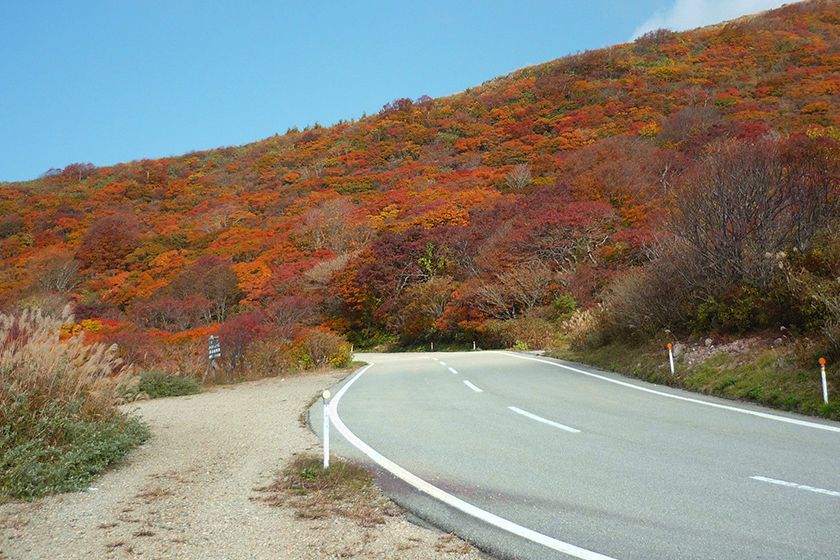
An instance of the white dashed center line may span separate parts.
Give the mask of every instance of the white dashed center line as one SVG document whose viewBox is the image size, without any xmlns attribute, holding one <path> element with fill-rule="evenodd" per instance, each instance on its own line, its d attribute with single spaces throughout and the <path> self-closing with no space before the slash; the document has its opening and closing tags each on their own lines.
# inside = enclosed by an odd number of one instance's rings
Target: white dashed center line
<svg viewBox="0 0 840 560">
<path fill-rule="evenodd" d="M 536 421 L 552 426 L 571 433 L 580 433 L 580 430 L 552 421 L 510 405 L 508 409 L 516 413 Z"/>
<path fill-rule="evenodd" d="M 484 391 L 467 380 L 463 380 L 464 384 L 468 387 L 474 391 L 480 393 Z"/>
<path fill-rule="evenodd" d="M 451 367 L 448 368 L 450 372 L 454 374 L 458 374 L 458 372 L 454 369 Z"/>
<path fill-rule="evenodd" d="M 810 486 L 776 479 L 760 476 L 750 476 L 751 479 L 776 485 L 788 487 L 797 489 L 826 495 L 834 497 L 840 497 L 840 492 Z"/>
</svg>

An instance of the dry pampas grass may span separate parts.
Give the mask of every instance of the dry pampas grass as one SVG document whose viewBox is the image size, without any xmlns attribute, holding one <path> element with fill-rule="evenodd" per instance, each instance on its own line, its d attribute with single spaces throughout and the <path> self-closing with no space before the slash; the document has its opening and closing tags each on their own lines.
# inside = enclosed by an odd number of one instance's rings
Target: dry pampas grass
<svg viewBox="0 0 840 560">
<path fill-rule="evenodd" d="M 68 307 L 59 317 L 48 315 L 37 309 L 26 309 L 14 314 L 0 313 L 0 404 L 8 403 L 21 395 L 26 395 L 30 409 L 37 410 L 52 404 L 80 403 L 82 416 L 91 418 L 111 416 L 114 412 L 114 400 L 116 387 L 128 379 L 130 372 L 117 356 L 117 346 L 98 343 L 86 344 L 82 335 L 62 340 L 61 331 L 62 325 L 74 322 Z"/>
</svg>

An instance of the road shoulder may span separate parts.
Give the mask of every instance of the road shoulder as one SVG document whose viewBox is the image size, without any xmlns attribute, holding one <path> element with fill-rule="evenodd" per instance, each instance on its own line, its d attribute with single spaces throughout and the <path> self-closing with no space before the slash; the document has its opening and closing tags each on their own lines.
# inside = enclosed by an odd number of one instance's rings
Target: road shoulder
<svg viewBox="0 0 840 560">
<path fill-rule="evenodd" d="M 317 437 L 299 423 L 298 416 L 315 394 L 339 381 L 336 375 L 322 374 L 287 378 L 276 378 L 218 388 L 195 396 L 147 401 L 131 409 L 149 423 L 154 437 L 119 466 L 98 479 L 88 491 L 52 496 L 30 503 L 0 504 L 0 558 L 17 559 L 145 558 L 383 558 L 429 559 L 440 558 L 480 558 L 479 553 L 459 539 L 409 523 L 403 515 L 386 518 L 384 523 L 370 528 L 345 518 L 300 519 L 291 507 L 271 507 L 261 500 L 259 489 L 270 483 L 279 471 L 296 453 L 317 453 L 320 447 Z"/>
</svg>

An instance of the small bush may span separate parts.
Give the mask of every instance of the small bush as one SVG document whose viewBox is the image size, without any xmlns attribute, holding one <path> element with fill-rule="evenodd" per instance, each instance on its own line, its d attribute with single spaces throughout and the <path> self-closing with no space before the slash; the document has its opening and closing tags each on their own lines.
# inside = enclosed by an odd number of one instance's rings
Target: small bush
<svg viewBox="0 0 840 560">
<path fill-rule="evenodd" d="M 339 368 L 348 366 L 351 362 L 350 346 L 343 337 L 330 331 L 315 329 L 305 333 L 295 345 L 300 357 L 299 362 L 304 369 L 309 369 L 329 366 Z"/>
<path fill-rule="evenodd" d="M 709 296 L 696 307 L 692 314 L 689 323 L 693 330 L 697 332 L 715 331 L 741 333 L 754 329 L 768 326 L 770 304 L 765 296 L 753 287 L 742 286 L 737 289 L 719 298 Z"/>
<path fill-rule="evenodd" d="M 200 392 L 200 387 L 197 381 L 193 378 L 167 374 L 160 371 L 153 370 L 141 373 L 139 384 L 137 386 L 138 391 L 146 393 L 151 398 L 157 398 L 190 395 Z"/>
<path fill-rule="evenodd" d="M 235 316 L 227 320 L 220 328 L 218 334 L 220 340 L 222 356 L 220 361 L 228 372 L 233 372 L 244 365 L 245 356 L 249 346 L 256 341 L 265 336 L 268 330 L 268 326 L 265 321 L 265 316 L 260 312 L 252 312 Z"/>
<path fill-rule="evenodd" d="M 607 342 L 614 340 L 635 341 L 645 340 L 666 328 L 674 329 L 685 321 L 685 309 L 690 289 L 685 274 L 686 268 L 679 265 L 677 256 L 661 259 L 656 263 L 631 269 L 611 283 L 603 295 L 603 306 L 596 316 L 595 330 L 600 332 L 592 338 Z"/>
<path fill-rule="evenodd" d="M 565 294 L 560 294 L 552 301 L 552 308 L 558 319 L 568 319 L 577 310 L 577 304 L 575 300 L 571 295 Z"/>
<path fill-rule="evenodd" d="M 88 486 L 92 478 L 123 458 L 128 451 L 148 438 L 148 429 L 137 419 L 118 414 L 106 419 L 86 420 L 80 417 L 81 402 L 63 404 L 51 403 L 37 411 L 32 409 L 32 397 L 24 392 L 0 403 L 0 417 L 4 418 L 0 430 L 0 495 L 20 499 L 31 499 L 48 493 L 80 490 Z"/>
<path fill-rule="evenodd" d="M 272 377 L 282 374 L 287 374 L 296 369 L 298 365 L 293 357 L 290 343 L 272 338 L 255 341 L 249 346 L 245 356 L 245 362 L 248 376 L 255 378 Z"/>
</svg>

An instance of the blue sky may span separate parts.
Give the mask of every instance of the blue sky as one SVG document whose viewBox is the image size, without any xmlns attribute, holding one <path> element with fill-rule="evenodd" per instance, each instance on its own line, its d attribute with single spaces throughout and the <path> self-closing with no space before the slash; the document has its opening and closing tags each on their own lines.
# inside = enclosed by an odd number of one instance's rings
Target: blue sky
<svg viewBox="0 0 840 560">
<path fill-rule="evenodd" d="M 236 2 L 178 0 L 38 2 L 8 0 L 0 3 L 0 181 L 32 179 L 50 168 L 83 161 L 101 165 L 249 142 L 317 122 L 325 125 L 378 111 L 384 103 L 400 97 L 439 96 L 455 93 L 521 67 L 580 51 L 626 41 L 651 28 L 686 29 L 782 4 L 776 0 L 469 0 L 298 2 L 252 0 Z"/>
</svg>

